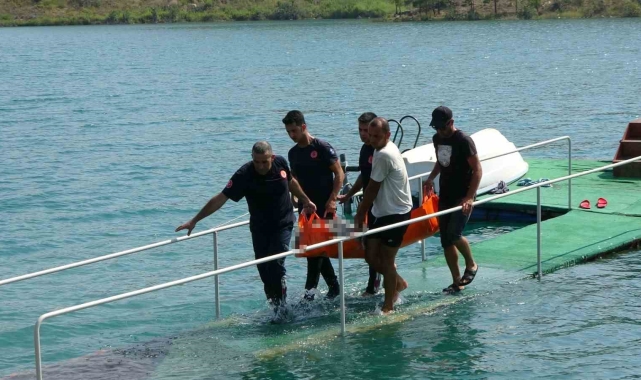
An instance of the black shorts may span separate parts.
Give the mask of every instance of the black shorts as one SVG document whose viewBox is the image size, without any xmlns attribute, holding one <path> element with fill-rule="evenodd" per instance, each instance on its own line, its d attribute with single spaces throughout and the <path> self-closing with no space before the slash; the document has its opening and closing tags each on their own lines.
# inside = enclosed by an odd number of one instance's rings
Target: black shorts
<svg viewBox="0 0 641 380">
<path fill-rule="evenodd" d="M 405 233 L 408 227 L 407 225 L 405 226 L 399 227 L 372 235 L 368 235 L 367 238 L 377 239 L 381 239 L 384 245 L 394 248 L 400 247 Z M 368 229 L 373 229 L 401 222 L 406 221 L 410 219 L 410 212 L 403 214 L 397 214 L 389 215 L 377 218 L 370 211 L 368 217 Z"/>
<path fill-rule="evenodd" d="M 471 213 L 467 216 L 463 214 L 462 210 L 449 214 L 443 215 L 438 217 L 441 244 L 444 249 L 451 246 L 462 237 L 463 231 L 470 217 Z M 460 205 L 462 201 L 463 200 L 449 201 L 445 201 L 439 200 L 439 211 L 443 211 Z"/>
</svg>

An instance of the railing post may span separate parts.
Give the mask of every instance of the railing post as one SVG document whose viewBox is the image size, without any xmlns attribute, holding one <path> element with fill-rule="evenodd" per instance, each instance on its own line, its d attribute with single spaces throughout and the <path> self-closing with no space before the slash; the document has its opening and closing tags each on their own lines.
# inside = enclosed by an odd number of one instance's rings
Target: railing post
<svg viewBox="0 0 641 380">
<path fill-rule="evenodd" d="M 422 178 L 420 177 L 417 179 L 419 191 L 419 207 L 421 207 L 423 200 L 424 195 L 423 192 Z M 421 253 L 422 261 L 426 261 L 425 244 L 425 239 L 420 240 L 421 248 Z"/>
<path fill-rule="evenodd" d="M 43 380 L 42 370 L 42 366 L 41 349 L 40 332 L 41 320 L 39 318 L 34 328 L 34 340 L 35 350 L 36 370 L 36 374 L 37 380 Z"/>
<path fill-rule="evenodd" d="M 571 148 L 572 150 L 571 138 L 568 137 L 568 175 L 572 175 L 572 159 Z M 572 178 L 568 179 L 568 210 L 572 209 Z"/>
<path fill-rule="evenodd" d="M 341 335 L 345 335 L 346 330 L 345 325 L 346 314 L 345 305 L 345 292 L 344 269 L 343 244 L 341 240 L 338 244 L 339 271 L 340 279 L 340 297 L 341 319 Z"/>
<path fill-rule="evenodd" d="M 539 185 L 537 188 L 537 264 L 538 280 L 541 281 L 542 272 L 541 267 L 541 188 Z"/>
<path fill-rule="evenodd" d="M 214 275 L 215 289 L 215 299 L 216 319 L 220 319 L 221 312 L 220 309 L 219 285 L 219 279 L 218 275 Z M 214 270 L 218 270 L 218 232 L 213 232 L 213 240 L 214 262 Z"/>
</svg>

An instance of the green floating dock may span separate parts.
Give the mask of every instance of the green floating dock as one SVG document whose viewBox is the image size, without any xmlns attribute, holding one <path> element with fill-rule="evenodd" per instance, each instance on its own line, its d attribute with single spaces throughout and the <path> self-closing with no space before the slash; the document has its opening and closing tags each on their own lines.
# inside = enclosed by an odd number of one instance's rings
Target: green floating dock
<svg viewBox="0 0 641 380">
<path fill-rule="evenodd" d="M 562 182 L 541 190 L 542 209 L 548 216 L 552 212 L 558 216 L 543 221 L 541 225 L 541 249 L 542 271 L 546 273 L 605 254 L 627 249 L 638 245 L 641 240 L 641 178 L 615 178 L 610 170 L 572 179 L 572 210 L 568 212 L 568 182 Z M 510 271 L 517 271 L 529 276 L 536 272 L 537 242 L 537 225 L 533 224 L 498 237 L 472 245 L 473 255 L 480 266 Z M 489 214 L 505 210 L 532 215 L 536 213 L 536 188 L 532 190 L 484 204 L 480 208 Z M 568 175 L 567 160 L 527 160 L 531 167 L 525 177 L 535 180 L 543 178 L 554 179 Z M 574 161 L 572 174 L 606 165 L 609 162 L 591 161 Z M 595 208 L 599 196 L 608 200 L 608 206 L 602 209 Z M 584 198 L 591 202 L 591 210 L 581 209 L 577 206 Z M 444 260 L 440 258 L 426 263 L 428 267 L 445 265 Z M 515 184 L 511 184 L 510 189 L 520 189 Z"/>
<path fill-rule="evenodd" d="M 641 178 L 615 178 L 611 170 L 572 179 L 572 209 L 579 209 L 579 203 L 585 199 L 589 200 L 592 208 L 584 211 L 602 214 L 634 216 L 641 217 Z M 568 175 L 568 169 L 567 160 L 528 160 L 529 170 L 525 177 L 534 180 L 538 180 L 542 178 L 554 179 Z M 508 197 L 483 205 L 484 208 L 497 209 L 509 209 L 523 211 L 536 211 L 536 188 L 532 190 Z M 549 188 L 541 187 L 541 200 L 543 209 L 552 210 L 567 211 L 568 203 L 568 182 L 559 182 Z M 607 165 L 612 162 L 579 160 L 573 162 L 572 167 L 573 174 L 593 169 Z M 607 198 L 608 203 L 607 207 L 602 209 L 596 209 L 596 202 L 599 197 Z M 510 189 L 521 189 L 515 184 L 509 185 Z M 488 197 L 484 196 L 479 199 Z"/>
</svg>

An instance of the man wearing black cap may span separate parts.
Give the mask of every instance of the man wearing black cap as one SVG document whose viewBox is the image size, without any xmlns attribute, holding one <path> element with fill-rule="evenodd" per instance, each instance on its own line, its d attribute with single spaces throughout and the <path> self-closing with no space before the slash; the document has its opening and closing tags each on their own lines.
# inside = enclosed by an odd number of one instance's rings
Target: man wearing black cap
<svg viewBox="0 0 641 380">
<path fill-rule="evenodd" d="M 462 210 L 439 217 L 440 237 L 446 260 L 452 275 L 453 283 L 442 291 L 446 293 L 456 293 L 472 282 L 479 268 L 473 258 L 469 243 L 462 233 L 471 213 L 474 200 L 482 175 L 482 169 L 473 140 L 461 131 L 455 128 L 452 111 L 448 107 L 438 106 L 432 113 L 432 119 L 430 125 L 436 132 L 433 137 L 433 142 L 436 153 L 437 160 L 431 173 L 424 184 L 427 191 L 433 190 L 433 181 L 440 173 L 439 186 L 439 210 L 443 211 L 458 206 L 462 206 Z M 462 277 L 459 270 L 457 249 L 462 254 L 465 260 L 466 268 Z"/>
</svg>

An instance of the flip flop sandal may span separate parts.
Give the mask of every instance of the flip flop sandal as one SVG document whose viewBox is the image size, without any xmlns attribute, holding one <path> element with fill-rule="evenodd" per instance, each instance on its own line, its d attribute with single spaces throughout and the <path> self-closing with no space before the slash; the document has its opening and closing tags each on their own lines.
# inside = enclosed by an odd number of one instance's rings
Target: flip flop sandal
<svg viewBox="0 0 641 380">
<path fill-rule="evenodd" d="M 605 208 L 607 205 L 607 200 L 603 198 L 598 198 L 597 204 L 596 207 L 599 208 Z"/>
<path fill-rule="evenodd" d="M 474 279 L 478 270 L 478 264 L 477 266 L 477 270 L 470 270 L 466 268 L 462 277 L 459 283 L 460 286 L 466 286 L 470 284 Z"/>
<path fill-rule="evenodd" d="M 580 203 L 579 208 L 586 209 L 591 209 L 589 200 L 584 200 Z"/>
<path fill-rule="evenodd" d="M 532 180 L 530 178 L 526 178 L 517 182 L 517 186 L 528 186 L 532 184 Z"/>
<path fill-rule="evenodd" d="M 537 181 L 538 183 L 542 183 L 547 182 L 550 180 L 547 178 L 542 178 Z M 541 187 L 548 187 L 546 188 L 552 187 L 552 184 L 544 184 L 546 185 L 541 185 Z"/>
<path fill-rule="evenodd" d="M 444 288 L 442 292 L 446 294 L 454 294 L 458 293 L 462 290 L 460 286 L 460 285 L 451 284 L 451 285 L 446 288 Z"/>
</svg>

